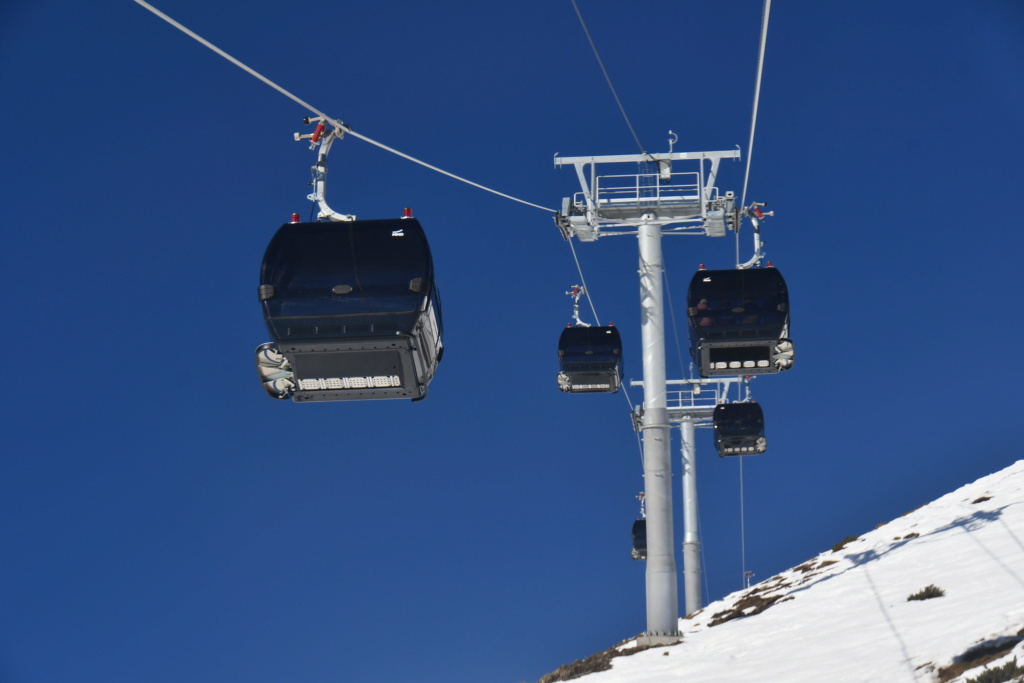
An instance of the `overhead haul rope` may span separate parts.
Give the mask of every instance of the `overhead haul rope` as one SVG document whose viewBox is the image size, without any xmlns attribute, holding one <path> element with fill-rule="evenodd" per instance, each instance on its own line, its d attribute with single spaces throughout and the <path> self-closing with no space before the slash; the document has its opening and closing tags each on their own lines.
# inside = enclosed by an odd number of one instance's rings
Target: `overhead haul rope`
<svg viewBox="0 0 1024 683">
<path fill-rule="evenodd" d="M 269 79 L 153 6 L 144 0 L 133 0 L 138 4 L 166 22 L 233 64 L 319 117 L 347 134 L 444 175 L 491 193 L 519 203 L 556 214 L 555 210 L 520 199 L 474 182 L 415 158 L 356 132 L 348 125 L 331 117 Z M 615 98 L 638 145 L 643 150 L 617 95 L 594 47 L 595 53 Z M 576 252 L 570 241 L 570 245 L 581 281 L 585 285 L 585 281 Z M 599 320 L 588 288 L 587 295 L 595 320 Z M 625 390 L 624 394 L 632 415 L 633 405 Z M 577 7 L 577 13 L 586 32 L 586 27 Z M 641 445 L 641 460 L 644 459 Z M 587 31 L 588 41 L 590 37 Z"/>
<path fill-rule="evenodd" d="M 685 366 L 681 349 L 680 336 L 678 328 L 679 326 L 675 313 L 675 307 L 672 296 L 667 270 L 664 265 L 664 255 L 663 258 L 663 265 L 662 269 L 664 277 L 664 287 L 667 295 L 674 339 L 676 348 L 677 357 L 680 367 L 680 373 L 683 374 Z"/>
<path fill-rule="evenodd" d="M 586 280 L 583 274 L 582 267 L 571 239 L 569 241 L 570 248 L 574 258 L 581 285 L 582 294 L 586 296 L 592 312 L 596 325 L 601 326 L 600 318 L 597 314 L 594 302 L 589 289 L 586 284 Z M 629 408 L 629 412 L 631 416 L 634 414 L 634 405 L 629 395 L 628 388 L 625 384 L 622 384 L 622 394 L 626 401 Z M 637 441 L 641 464 L 643 464 L 644 460 L 643 448 L 639 433 L 635 433 Z M 575 317 L 578 321 L 578 310 Z"/>
<path fill-rule="evenodd" d="M 647 154 L 636 133 L 617 93 L 610 77 L 603 63 L 595 43 L 592 38 L 581 12 L 577 4 L 576 0 L 572 0 L 572 4 L 597 61 L 619 109 L 642 155 Z"/>
<path fill-rule="evenodd" d="M 641 154 L 647 154 L 632 124 L 610 77 L 577 3 L 576 0 L 571 0 L 574 9 L 587 39 L 613 97 L 624 120 Z M 569 242 L 581 281 L 585 285 L 585 281 L 577 254 L 570 238 Z M 632 417 L 635 409 L 627 388 L 624 384 L 622 394 L 626 401 Z M 586 294 L 596 321 L 600 324 L 589 289 L 585 289 Z M 644 459 L 642 441 L 638 431 L 636 436 L 641 463 L 643 465 Z"/>
<path fill-rule="evenodd" d="M 347 134 L 427 168 L 477 188 L 519 203 L 553 213 L 555 210 L 523 200 L 482 185 L 427 163 L 356 132 L 348 125 L 327 115 L 235 58 L 143 0 L 133 0 L 138 4 L 195 40 L 269 86 Z"/>
<path fill-rule="evenodd" d="M 746 569 L 745 527 L 744 502 L 744 487 L 743 464 L 744 455 L 739 455 L 739 476 L 740 498 L 740 509 L 741 551 L 741 561 L 742 575 L 741 579 L 743 588 L 749 587 L 748 573 Z"/>
<path fill-rule="evenodd" d="M 759 50 L 750 131 L 747 154 L 747 159 L 740 207 L 742 212 L 746 210 L 746 199 L 759 103 L 760 92 L 762 79 L 771 4 L 771 0 L 764 0 L 761 28 Z M 745 513 L 744 496 L 743 456 L 739 457 L 739 466 L 741 553 L 742 587 L 747 588 L 749 576 L 746 565 Z M 739 263 L 739 230 L 736 230 L 736 245 L 737 263 Z M 756 219 L 754 226 L 757 231 Z"/>
<path fill-rule="evenodd" d="M 757 117 L 770 12 L 771 0 L 764 0 L 757 70 L 756 74 L 753 106 L 741 203 L 741 210 L 745 209 Z M 576 0 L 571 0 L 578 18 L 607 83 L 622 115 L 641 153 L 646 154 L 611 80 L 581 13 Z M 742 457 L 740 457 L 740 494 L 741 554 L 742 572 L 745 586 L 748 575 L 746 569 L 745 526 Z M 680 364 L 683 364 L 679 340 L 678 325 L 676 320 L 666 273 L 665 286 L 669 299 L 673 330 Z M 572 253 L 582 282 L 583 277 L 578 258 L 573 246 Z M 736 236 L 737 264 L 739 261 L 739 231 L 737 228 Z M 643 447 L 638 433 L 637 436 L 641 461 L 643 461 Z M 628 395 L 624 392 L 632 414 L 633 407 Z M 587 296 L 593 310 L 593 302 L 587 289 Z M 705 560 L 702 553 L 701 559 L 703 565 Z M 704 589 L 707 594 L 708 588 L 705 583 Z M 700 522 L 698 514 L 698 526 Z"/>
<path fill-rule="evenodd" d="M 579 277 L 582 289 L 582 293 L 586 296 L 592 312 L 596 325 L 601 326 L 600 319 L 596 311 L 595 305 L 589 289 L 586 284 L 586 280 L 583 274 L 582 267 L 571 239 L 568 241 L 575 263 Z M 622 394 L 626 401 L 629 408 L 630 415 L 632 416 L 634 412 L 634 405 L 629 395 L 627 385 L 622 385 L 623 390 Z M 636 436 L 641 463 L 642 465 L 644 460 L 642 443 L 638 432 Z"/>
<path fill-rule="evenodd" d="M 746 198 L 751 162 L 759 101 L 768 28 L 771 0 L 764 0 L 757 71 L 756 76 L 751 125 L 747 154 L 747 160 L 741 202 L 741 209 L 746 208 Z"/>
</svg>

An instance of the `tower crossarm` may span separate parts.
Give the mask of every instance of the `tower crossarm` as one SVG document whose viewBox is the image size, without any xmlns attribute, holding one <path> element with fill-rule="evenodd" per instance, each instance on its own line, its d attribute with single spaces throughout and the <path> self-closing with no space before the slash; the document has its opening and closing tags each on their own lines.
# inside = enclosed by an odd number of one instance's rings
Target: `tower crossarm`
<svg viewBox="0 0 1024 683">
<path fill-rule="evenodd" d="M 566 240 L 574 236 L 583 241 L 594 241 L 603 234 L 636 234 L 625 229 L 643 222 L 663 226 L 672 226 L 671 234 L 695 234 L 724 237 L 727 229 L 735 229 L 739 223 L 739 207 L 733 192 L 720 195 L 715 184 L 721 159 L 739 159 L 739 149 L 725 151 L 570 157 L 555 157 L 555 166 L 574 166 L 582 191 L 563 199 L 561 210 L 556 213 L 555 221 Z M 598 174 L 598 165 L 641 164 L 641 172 Z M 685 164 L 686 171 L 676 170 Z"/>
<path fill-rule="evenodd" d="M 735 387 L 739 394 L 737 398 L 743 398 L 744 379 L 739 377 L 666 380 L 667 411 L 669 423 L 676 424 L 686 421 L 693 421 L 697 427 L 708 427 L 717 405 L 730 402 L 729 392 Z M 638 407 L 640 415 L 634 415 L 634 425 L 638 424 L 639 419 L 642 415 L 642 407 Z M 643 386 L 643 381 L 632 381 L 631 386 Z"/>
</svg>

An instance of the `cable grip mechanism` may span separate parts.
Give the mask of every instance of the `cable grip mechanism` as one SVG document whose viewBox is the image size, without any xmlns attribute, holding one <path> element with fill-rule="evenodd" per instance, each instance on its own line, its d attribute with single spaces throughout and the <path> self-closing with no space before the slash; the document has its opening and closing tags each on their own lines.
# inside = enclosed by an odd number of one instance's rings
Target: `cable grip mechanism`
<svg viewBox="0 0 1024 683">
<path fill-rule="evenodd" d="M 313 192 L 307 195 L 307 199 L 316 203 L 319 207 L 318 219 L 334 221 L 355 221 L 356 217 L 350 214 L 340 214 L 331 209 L 325 199 L 327 169 L 327 157 L 335 140 L 343 138 L 345 132 L 341 127 L 346 125 L 341 122 L 329 121 L 336 126 L 328 131 L 326 118 L 322 116 L 315 117 L 304 117 L 304 124 L 318 123 L 312 134 L 293 133 L 295 141 L 310 139 L 310 150 L 320 148 L 316 164 L 312 168 L 312 180 Z"/>
</svg>

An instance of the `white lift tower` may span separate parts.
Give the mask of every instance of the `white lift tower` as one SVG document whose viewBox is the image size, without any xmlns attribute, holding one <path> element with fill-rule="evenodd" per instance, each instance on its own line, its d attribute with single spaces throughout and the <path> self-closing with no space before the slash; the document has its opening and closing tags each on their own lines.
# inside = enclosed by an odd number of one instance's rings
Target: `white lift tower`
<svg viewBox="0 0 1024 683">
<path fill-rule="evenodd" d="M 677 642 L 679 613 L 676 564 L 674 554 L 669 412 L 665 360 L 665 315 L 663 297 L 662 235 L 677 234 L 724 236 L 727 230 L 739 228 L 740 208 L 733 192 L 719 194 L 715 181 L 721 159 L 739 159 L 740 150 L 687 153 L 671 152 L 666 153 L 588 157 L 555 157 L 555 166 L 575 166 L 582 192 L 563 200 L 562 209 L 554 218 L 565 239 L 591 242 L 605 236 L 637 235 L 639 246 L 639 263 L 644 401 L 641 420 L 647 529 L 647 556 L 646 577 L 647 629 L 641 640 L 647 645 Z M 598 175 L 598 165 L 633 164 L 634 173 Z M 685 165 L 686 171 L 675 170 Z"/>
</svg>

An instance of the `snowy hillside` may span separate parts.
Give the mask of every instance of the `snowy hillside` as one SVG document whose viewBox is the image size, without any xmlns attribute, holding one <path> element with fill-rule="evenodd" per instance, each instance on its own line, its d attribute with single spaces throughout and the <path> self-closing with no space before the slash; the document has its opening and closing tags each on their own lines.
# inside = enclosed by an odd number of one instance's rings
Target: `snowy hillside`
<svg viewBox="0 0 1024 683">
<path fill-rule="evenodd" d="M 1024 667 L 1024 459 L 828 551 L 795 568 L 713 603 L 691 618 L 681 620 L 682 643 L 613 658 L 612 669 L 578 678 L 584 683 L 753 682 L 778 683 L 948 681 L 960 683 L 1015 659 Z M 943 594 L 929 599 L 907 599 L 931 586 Z"/>
</svg>

